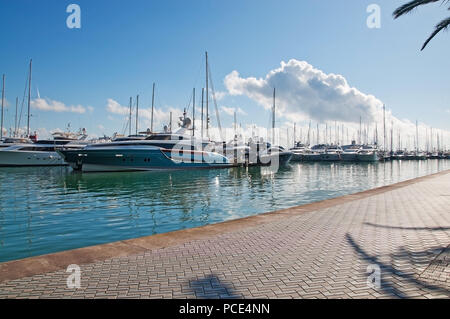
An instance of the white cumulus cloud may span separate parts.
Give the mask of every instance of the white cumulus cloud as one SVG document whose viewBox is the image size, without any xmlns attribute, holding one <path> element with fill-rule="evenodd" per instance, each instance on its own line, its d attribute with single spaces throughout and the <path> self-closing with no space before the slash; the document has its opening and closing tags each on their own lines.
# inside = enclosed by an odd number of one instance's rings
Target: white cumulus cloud
<svg viewBox="0 0 450 319">
<path fill-rule="evenodd" d="M 235 111 L 238 114 L 242 115 L 246 115 L 248 114 L 239 107 L 238 108 L 222 106 L 221 109 L 223 112 L 231 116 L 233 116 Z"/>
<path fill-rule="evenodd" d="M 366 140 L 373 140 L 376 135 L 380 144 L 384 143 L 383 102 L 372 95 L 364 93 L 351 86 L 342 75 L 324 72 L 304 61 L 292 59 L 287 62 L 281 62 L 281 66 L 268 72 L 264 78 L 248 77 L 242 77 L 237 71 L 233 71 L 225 77 L 224 82 L 229 94 L 245 96 L 253 100 L 266 109 L 271 109 L 273 102 L 273 89 L 276 88 L 277 127 L 281 127 L 280 121 L 286 121 L 279 137 L 286 139 L 290 135 L 289 139 L 294 139 L 292 125 L 296 122 L 303 123 L 303 127 L 297 125 L 296 140 L 299 140 L 299 132 L 303 132 L 302 142 L 306 140 L 306 132 L 311 131 L 309 135 L 312 142 L 317 140 L 317 125 L 319 125 L 319 138 L 322 143 L 327 136 L 327 141 L 334 141 L 345 136 L 347 141 L 358 136 L 360 118 L 362 122 L 362 134 L 366 135 Z M 415 121 L 407 119 L 399 119 L 392 114 L 392 110 L 386 109 L 386 149 L 390 142 L 397 147 L 407 147 L 411 149 L 415 146 L 416 128 Z M 432 130 L 430 126 L 419 122 L 418 127 L 418 146 L 424 150 L 433 140 L 436 146 L 438 136 L 442 136 L 440 143 L 447 141 L 448 131 L 436 129 Z M 344 134 L 337 135 L 336 125 L 344 126 Z M 310 120 L 314 121 L 311 130 L 304 124 Z M 329 134 L 323 131 L 327 124 L 330 130 Z M 221 108 L 226 113 L 232 110 Z M 396 137 L 401 134 L 401 138 Z"/>
<path fill-rule="evenodd" d="M 31 101 L 31 106 L 36 109 L 42 110 L 42 111 L 65 112 L 77 113 L 82 114 L 86 112 L 86 108 L 81 105 L 66 105 L 62 102 L 57 101 L 46 98 L 45 99 L 41 98 L 36 98 Z"/>
<path fill-rule="evenodd" d="M 361 117 L 365 121 L 372 121 L 378 109 L 382 108 L 382 102 L 371 95 L 364 94 L 357 89 L 350 86 L 343 76 L 331 73 L 327 74 L 304 61 L 292 59 L 287 62 L 281 62 L 281 66 L 271 71 L 263 78 L 250 77 L 246 78 L 241 77 L 238 72 L 234 71 L 227 75 L 224 81 L 230 95 L 244 95 L 254 100 L 266 108 L 271 108 L 273 101 L 273 88 L 276 88 L 276 97 L 277 113 L 286 118 L 301 120 L 307 118 L 318 121 L 336 120 L 346 122 L 358 122 Z"/>
<path fill-rule="evenodd" d="M 109 98 L 108 100 L 107 98 L 107 104 L 106 108 L 108 112 L 115 114 L 124 115 L 129 114 L 129 107 L 120 105 L 117 101 L 114 100 Z"/>
</svg>

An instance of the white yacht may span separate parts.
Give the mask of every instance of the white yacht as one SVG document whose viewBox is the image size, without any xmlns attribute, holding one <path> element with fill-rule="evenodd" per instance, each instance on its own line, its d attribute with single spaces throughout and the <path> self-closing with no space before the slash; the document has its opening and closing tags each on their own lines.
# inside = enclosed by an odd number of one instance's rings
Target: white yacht
<svg viewBox="0 0 450 319">
<path fill-rule="evenodd" d="M 361 149 L 362 149 L 362 145 L 359 145 L 354 142 L 356 141 L 352 141 L 352 144 L 348 145 L 342 146 L 342 150 L 341 157 L 342 161 L 348 161 L 352 162 L 354 161 L 358 161 L 358 155 Z"/>
<path fill-rule="evenodd" d="M 62 147 L 74 149 L 79 149 L 88 143 L 84 141 L 87 135 L 81 134 L 55 132 L 52 140 L 42 140 L 34 142 L 34 143 L 28 139 L 12 139 L 10 144 L 6 138 L 5 142 L 1 144 L 0 151 L 0 166 L 16 167 L 19 166 L 58 166 L 67 165 L 62 158 L 56 151 L 57 149 Z"/>
<path fill-rule="evenodd" d="M 357 156 L 358 160 L 358 161 L 365 162 L 376 162 L 380 160 L 377 147 L 373 145 L 364 145 L 359 151 Z"/>
<path fill-rule="evenodd" d="M 325 152 L 321 154 L 320 159 L 322 161 L 339 161 L 341 160 L 341 156 L 342 150 L 339 145 L 328 145 L 325 150 Z"/>
<path fill-rule="evenodd" d="M 294 154 L 292 154 L 291 161 L 302 161 L 304 160 L 304 156 L 306 153 L 310 153 L 310 150 L 307 145 L 303 144 L 304 143 L 297 142 L 294 147 L 289 150 Z"/>
<path fill-rule="evenodd" d="M 305 152 L 303 155 L 303 160 L 306 161 L 320 161 L 322 156 L 326 151 L 327 145 L 323 144 L 319 144 L 312 146 L 309 152 Z"/>
</svg>

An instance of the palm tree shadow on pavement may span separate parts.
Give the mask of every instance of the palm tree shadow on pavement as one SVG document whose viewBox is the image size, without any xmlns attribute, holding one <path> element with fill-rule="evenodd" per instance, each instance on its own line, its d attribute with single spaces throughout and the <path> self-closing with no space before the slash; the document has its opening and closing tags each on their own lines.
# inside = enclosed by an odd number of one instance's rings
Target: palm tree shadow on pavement
<svg viewBox="0 0 450 319">
<path fill-rule="evenodd" d="M 450 297 L 450 293 L 448 289 L 439 286 L 433 283 L 426 282 L 419 279 L 413 274 L 404 272 L 396 268 L 394 265 L 387 263 L 381 261 L 379 256 L 369 254 L 357 243 L 351 235 L 347 233 L 346 236 L 347 241 L 363 260 L 371 264 L 375 264 L 379 266 L 381 270 L 381 283 L 380 288 L 384 293 L 393 297 L 408 298 L 407 292 L 402 291 L 402 288 L 391 279 L 395 278 L 406 284 L 412 284 L 417 288 L 421 288 Z M 403 251 L 399 254 L 392 254 L 391 257 L 397 257 L 401 256 L 404 257 L 407 252 L 403 247 Z M 434 251 L 443 251 L 448 247 L 439 247 L 432 250 Z M 430 251 L 423 251 L 424 254 Z M 417 254 L 421 252 L 413 252 Z"/>
<path fill-rule="evenodd" d="M 408 227 L 396 226 L 382 225 L 366 222 L 363 224 L 370 226 L 384 228 L 390 229 L 409 230 L 414 230 L 418 231 L 418 230 L 437 231 L 446 231 L 450 230 L 450 227 L 446 226 L 444 227 L 438 226 L 440 227 Z"/>
<path fill-rule="evenodd" d="M 242 296 L 235 291 L 235 290 L 231 285 L 224 282 L 215 274 L 211 274 L 205 277 L 189 281 L 189 286 L 192 291 L 197 298 L 204 299 L 215 299 L 222 298 L 227 299 L 242 298 Z"/>
</svg>

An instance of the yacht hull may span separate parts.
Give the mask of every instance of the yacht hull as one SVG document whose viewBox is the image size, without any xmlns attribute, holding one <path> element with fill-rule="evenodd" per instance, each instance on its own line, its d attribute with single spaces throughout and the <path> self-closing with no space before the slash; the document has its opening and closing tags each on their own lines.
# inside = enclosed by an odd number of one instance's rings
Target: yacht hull
<svg viewBox="0 0 450 319">
<path fill-rule="evenodd" d="M 321 154 L 319 153 L 310 153 L 308 154 L 304 154 L 303 157 L 303 161 L 310 162 L 320 161 L 321 159 Z"/>
<path fill-rule="evenodd" d="M 61 150 L 60 153 L 74 170 L 80 170 L 86 172 L 125 171 L 149 171 L 172 170 L 231 167 L 232 166 L 226 158 L 218 154 L 212 153 L 193 151 L 175 151 L 156 148 L 148 149 L 141 149 L 91 150 Z"/>
<path fill-rule="evenodd" d="M 56 152 L 34 152 L 7 150 L 0 150 L 0 166 L 4 167 L 8 167 L 39 166 L 62 166 L 67 165 L 62 157 Z"/>
<path fill-rule="evenodd" d="M 320 159 L 322 161 L 340 161 L 341 159 L 340 154 L 336 153 L 323 153 L 325 154 L 321 154 Z"/>
<path fill-rule="evenodd" d="M 358 161 L 358 154 L 356 153 L 342 153 L 341 156 L 341 160 L 344 161 L 353 162 Z"/>
<path fill-rule="evenodd" d="M 379 161 L 379 157 L 377 153 L 374 153 L 370 154 L 358 154 L 358 161 L 363 162 L 377 162 Z"/>
<path fill-rule="evenodd" d="M 274 153 L 266 155 L 262 155 L 258 160 L 259 164 L 263 166 L 270 166 L 275 165 L 284 166 L 288 164 L 290 162 L 293 155 L 291 152 L 281 152 L 277 153 Z"/>
<path fill-rule="evenodd" d="M 290 161 L 295 162 L 299 162 L 304 161 L 303 157 L 304 154 L 297 153 L 293 153 L 291 158 Z"/>
</svg>

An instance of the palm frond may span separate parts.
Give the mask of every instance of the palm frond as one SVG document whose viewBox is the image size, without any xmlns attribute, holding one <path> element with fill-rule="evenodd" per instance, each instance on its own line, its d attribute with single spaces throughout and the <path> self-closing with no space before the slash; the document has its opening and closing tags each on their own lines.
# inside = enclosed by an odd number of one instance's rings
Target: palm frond
<svg viewBox="0 0 450 319">
<path fill-rule="evenodd" d="M 421 50 L 425 50 L 424 49 L 428 44 L 437 34 L 443 30 L 445 30 L 450 27 L 450 17 L 443 20 L 437 25 L 436 26 L 434 31 L 430 36 L 425 42 L 421 49 Z"/>
<path fill-rule="evenodd" d="M 413 0 L 401 6 L 395 10 L 393 14 L 394 18 L 395 19 L 396 19 L 401 16 L 410 12 L 416 8 L 416 7 L 427 4 L 440 1 L 441 0 Z"/>
</svg>

